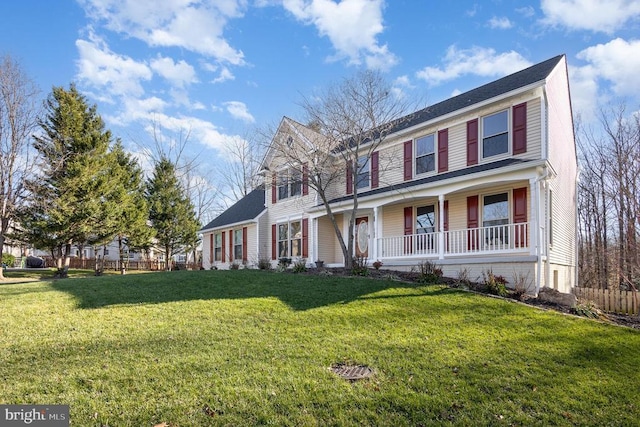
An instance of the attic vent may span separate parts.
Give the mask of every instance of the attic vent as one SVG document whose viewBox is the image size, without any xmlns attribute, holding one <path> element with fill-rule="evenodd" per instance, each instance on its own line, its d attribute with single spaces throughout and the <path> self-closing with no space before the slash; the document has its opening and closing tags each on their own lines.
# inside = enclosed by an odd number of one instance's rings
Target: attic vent
<svg viewBox="0 0 640 427">
<path fill-rule="evenodd" d="M 289 147 L 291 147 L 293 144 L 293 138 L 290 136 L 289 136 L 286 141 L 286 145 Z"/>
<path fill-rule="evenodd" d="M 355 365 L 340 363 L 336 363 L 331 366 L 331 371 L 343 378 L 350 381 L 355 381 L 364 379 L 373 376 L 373 370 L 367 366 L 363 365 Z"/>
</svg>

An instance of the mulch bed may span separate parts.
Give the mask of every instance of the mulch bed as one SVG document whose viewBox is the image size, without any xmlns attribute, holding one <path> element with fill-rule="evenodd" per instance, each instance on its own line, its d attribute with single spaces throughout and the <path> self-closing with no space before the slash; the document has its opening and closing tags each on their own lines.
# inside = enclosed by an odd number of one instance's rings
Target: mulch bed
<svg viewBox="0 0 640 427">
<path fill-rule="evenodd" d="M 504 298 L 522 303 L 542 309 L 553 310 L 569 315 L 574 315 L 582 317 L 575 309 L 565 305 L 551 303 L 537 298 L 510 291 Z M 590 309 L 591 319 L 616 324 L 622 326 L 640 330 L 640 316 L 606 313 L 596 309 Z M 386 269 L 368 269 L 368 273 L 365 277 L 373 279 L 392 279 L 404 282 L 415 283 L 420 283 L 420 275 L 418 272 L 390 270 Z M 344 268 L 309 268 L 306 272 L 298 274 L 345 276 L 353 276 L 352 271 Z M 455 288 L 464 289 L 473 292 L 489 294 L 482 284 L 472 283 L 467 287 L 463 287 L 453 278 L 442 277 L 440 283 Z"/>
</svg>

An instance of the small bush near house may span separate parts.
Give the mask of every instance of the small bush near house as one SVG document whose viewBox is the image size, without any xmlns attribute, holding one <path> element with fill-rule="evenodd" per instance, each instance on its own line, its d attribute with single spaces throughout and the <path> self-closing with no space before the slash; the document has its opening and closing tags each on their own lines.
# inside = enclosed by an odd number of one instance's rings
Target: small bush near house
<svg viewBox="0 0 640 427">
<path fill-rule="evenodd" d="M 454 283 L 454 287 L 458 287 L 469 288 L 471 284 L 471 281 L 469 275 L 469 270 L 466 268 L 462 268 L 457 272 L 457 276 L 455 281 Z"/>
<path fill-rule="evenodd" d="M 270 258 L 259 258 L 257 265 L 259 270 L 271 270 L 271 263 L 269 259 Z"/>
<path fill-rule="evenodd" d="M 367 259 L 364 257 L 356 257 L 353 261 L 353 265 L 351 273 L 356 276 L 368 276 L 369 274 L 369 270 L 366 264 L 367 264 Z"/>
<path fill-rule="evenodd" d="M 494 274 L 490 268 L 486 273 L 482 272 L 484 284 L 488 292 L 495 295 L 502 296 L 506 296 L 507 292 L 506 285 L 508 282 L 503 276 Z"/>
<path fill-rule="evenodd" d="M 284 269 L 288 268 L 288 267 L 292 262 L 291 258 L 284 257 L 280 257 L 282 258 L 279 258 L 278 266 L 283 268 Z"/>
<path fill-rule="evenodd" d="M 381 261 L 377 260 L 372 264 L 375 269 L 378 270 L 380 269 L 383 264 Z"/>
<path fill-rule="evenodd" d="M 529 274 L 523 274 L 522 272 L 518 272 L 514 271 L 513 275 L 514 281 L 514 289 L 511 295 L 516 299 L 523 300 L 525 296 L 527 291 L 532 283 L 529 278 Z"/>
<path fill-rule="evenodd" d="M 234 262 L 229 266 L 230 270 L 239 270 L 240 264 L 236 262 Z"/>
<path fill-rule="evenodd" d="M 419 282 L 426 284 L 434 284 L 439 283 L 443 275 L 442 269 L 435 263 L 429 260 L 425 260 L 418 264 Z"/>
<path fill-rule="evenodd" d="M 306 259 L 299 259 L 294 262 L 292 270 L 295 273 L 299 273 L 306 272 L 307 270 L 306 263 Z"/>
</svg>

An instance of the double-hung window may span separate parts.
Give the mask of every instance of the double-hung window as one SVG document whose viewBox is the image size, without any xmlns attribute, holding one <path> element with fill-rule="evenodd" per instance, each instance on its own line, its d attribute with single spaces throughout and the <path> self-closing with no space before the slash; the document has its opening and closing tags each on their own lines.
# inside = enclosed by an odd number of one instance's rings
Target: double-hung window
<svg viewBox="0 0 640 427">
<path fill-rule="evenodd" d="M 238 229 L 233 231 L 233 237 L 234 259 L 237 260 L 242 260 L 243 258 L 243 231 L 242 229 Z"/>
<path fill-rule="evenodd" d="M 216 233 L 214 236 L 214 260 L 218 262 L 222 261 L 222 237 L 221 233 Z"/>
<path fill-rule="evenodd" d="M 416 175 L 434 171 L 435 169 L 435 135 L 431 134 L 415 139 L 415 165 Z"/>
<path fill-rule="evenodd" d="M 435 215 L 435 205 L 430 205 L 428 206 L 421 206 L 416 208 L 416 220 L 415 231 L 417 235 L 417 250 L 433 250 L 435 247 L 435 226 L 436 222 Z"/>
<path fill-rule="evenodd" d="M 277 189 L 278 193 L 278 200 L 285 199 L 289 197 L 289 189 L 288 174 L 287 170 L 278 173 L 278 185 Z"/>
<path fill-rule="evenodd" d="M 301 194 L 302 186 L 302 180 L 301 173 L 298 171 L 294 171 L 292 170 L 289 176 L 290 184 L 290 195 L 291 197 L 296 196 Z"/>
<path fill-rule="evenodd" d="M 358 158 L 356 168 L 356 189 L 366 188 L 370 186 L 370 161 L 368 156 L 363 156 Z"/>
<path fill-rule="evenodd" d="M 483 226 L 485 229 L 485 241 L 492 244 L 497 243 L 503 244 L 508 243 L 508 237 L 507 224 L 509 224 L 508 193 L 501 193 L 499 194 L 483 196 Z"/>
<path fill-rule="evenodd" d="M 278 227 L 278 257 L 298 257 L 302 255 L 302 229 L 300 221 L 294 221 L 294 222 L 279 224 Z"/>
<path fill-rule="evenodd" d="M 505 110 L 482 118 L 482 152 L 483 158 L 486 158 L 503 154 L 508 153 L 509 149 L 509 132 L 508 119 L 509 117 L 508 110 Z"/>
</svg>

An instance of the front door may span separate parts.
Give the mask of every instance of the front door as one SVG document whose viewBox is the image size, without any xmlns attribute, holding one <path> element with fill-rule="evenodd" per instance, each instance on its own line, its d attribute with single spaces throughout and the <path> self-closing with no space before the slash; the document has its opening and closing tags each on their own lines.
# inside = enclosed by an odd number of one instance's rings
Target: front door
<svg viewBox="0 0 640 427">
<path fill-rule="evenodd" d="M 369 236 L 368 217 L 361 217 L 356 219 L 355 246 L 356 257 L 361 258 L 368 258 L 369 255 L 368 250 L 369 240 Z"/>
</svg>

